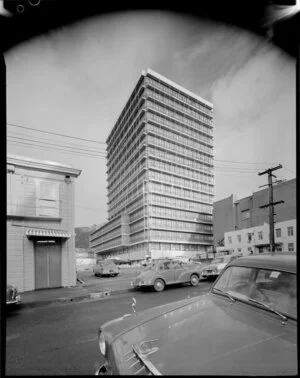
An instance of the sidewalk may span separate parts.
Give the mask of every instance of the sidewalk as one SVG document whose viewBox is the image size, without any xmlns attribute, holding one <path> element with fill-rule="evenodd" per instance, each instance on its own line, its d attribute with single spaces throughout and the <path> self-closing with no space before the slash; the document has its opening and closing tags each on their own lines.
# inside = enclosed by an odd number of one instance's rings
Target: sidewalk
<svg viewBox="0 0 300 378">
<path fill-rule="evenodd" d="M 84 283 L 77 283 L 77 285 L 73 287 L 67 287 L 51 289 L 46 289 L 23 292 L 20 293 L 21 297 L 21 308 L 32 308 L 49 305 L 53 303 L 65 303 L 78 301 L 86 299 L 98 299 L 110 296 L 124 293 L 134 291 L 131 286 L 131 281 L 144 269 L 137 267 L 132 267 L 128 268 L 122 268 L 118 277 L 96 278 L 93 273 L 89 271 L 78 272 L 77 277 L 81 279 Z"/>
<path fill-rule="evenodd" d="M 121 272 L 120 276 L 115 278 L 97 278 L 91 273 L 86 273 L 78 274 L 79 278 L 85 282 L 83 284 L 79 283 L 73 287 L 67 287 L 50 289 L 46 289 L 30 291 L 20 293 L 21 297 L 21 308 L 33 308 L 48 305 L 54 303 L 62 303 L 73 302 L 88 299 L 97 299 L 109 296 L 133 291 L 131 287 L 131 281 L 135 278 L 139 271 L 137 270 L 125 273 Z"/>
</svg>

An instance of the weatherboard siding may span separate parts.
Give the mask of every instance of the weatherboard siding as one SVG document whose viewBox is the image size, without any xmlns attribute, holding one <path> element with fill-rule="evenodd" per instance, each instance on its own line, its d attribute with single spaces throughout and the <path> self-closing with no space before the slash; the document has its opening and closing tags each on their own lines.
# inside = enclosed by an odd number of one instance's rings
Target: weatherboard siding
<svg viewBox="0 0 300 378">
<path fill-rule="evenodd" d="M 61 259 L 62 263 L 61 274 L 61 278 L 62 286 L 72 286 L 76 285 L 76 264 L 75 241 L 74 222 L 75 190 L 74 186 L 76 176 L 71 174 L 71 182 L 67 184 L 64 177 L 70 173 L 59 172 L 59 173 L 53 172 L 53 167 L 49 165 L 49 171 L 43 171 L 29 167 L 23 167 L 21 161 L 21 166 L 10 164 L 7 171 L 7 283 L 16 286 L 20 292 L 34 290 L 35 288 L 35 274 L 34 239 L 29 239 L 26 235 L 26 230 L 30 228 L 48 229 L 68 231 L 72 236 L 68 239 L 61 239 Z M 39 200 L 38 195 L 40 188 L 40 183 L 45 181 L 49 183 L 48 187 L 44 185 L 42 189 L 54 196 L 53 202 L 49 201 L 50 206 L 45 210 L 56 215 L 52 216 L 39 216 Z M 58 193 L 53 184 L 51 183 L 58 183 Z M 59 214 L 55 214 L 58 204 Z M 13 170 L 10 168 L 14 166 Z"/>
</svg>

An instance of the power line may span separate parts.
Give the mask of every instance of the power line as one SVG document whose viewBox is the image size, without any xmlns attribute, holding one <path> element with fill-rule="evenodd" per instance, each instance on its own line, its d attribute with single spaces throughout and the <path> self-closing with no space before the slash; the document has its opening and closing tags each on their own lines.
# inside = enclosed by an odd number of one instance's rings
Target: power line
<svg viewBox="0 0 300 378">
<path fill-rule="evenodd" d="M 283 165 L 283 169 L 285 169 L 289 171 L 294 174 L 296 174 L 296 172 L 284 166 Z"/>
<path fill-rule="evenodd" d="M 51 145 L 51 146 L 68 148 L 82 151 L 87 152 L 91 152 L 97 154 L 103 153 L 102 151 L 98 151 L 94 150 L 85 149 L 77 147 L 73 147 L 65 145 L 61 145 L 56 143 L 50 143 L 49 141 L 45 142 L 41 141 L 41 142 L 31 138 L 25 138 L 13 136 L 8 136 L 8 138 L 19 139 L 17 140 L 27 141 L 31 141 L 42 144 L 46 144 L 46 146 Z M 101 156 L 103 156 L 102 154 Z"/>
<path fill-rule="evenodd" d="M 49 134 L 66 137 L 79 140 L 85 141 L 102 144 L 106 145 L 106 143 L 104 142 L 93 140 L 86 139 L 78 137 L 71 136 L 69 135 L 56 133 L 48 131 L 45 131 L 37 129 L 24 126 L 11 123 L 7 123 L 7 125 L 20 128 L 36 131 L 42 133 Z"/>
<path fill-rule="evenodd" d="M 226 160 L 222 160 L 214 159 L 214 161 L 225 162 L 236 163 L 243 164 L 247 164 L 262 165 L 269 165 L 274 163 L 268 163 L 260 162 L 262 163 L 252 162 L 246 162 L 238 161 Z"/>
<path fill-rule="evenodd" d="M 44 138 L 34 136 L 26 134 L 21 133 L 9 132 L 11 133 L 6 136 L 9 137 L 14 138 L 22 136 L 25 141 L 27 139 L 32 140 L 38 142 L 38 140 L 42 140 L 41 141 L 48 144 L 49 141 L 56 142 L 54 143 L 61 142 L 61 138 L 59 141 L 54 139 Z M 64 146 L 74 148 L 76 149 L 85 146 L 82 144 L 76 144 L 66 141 L 64 145 Z M 106 154 L 106 151 L 94 150 L 88 150 L 88 151 Z M 28 137 L 32 137 L 36 139 L 31 139 Z"/>
<path fill-rule="evenodd" d="M 81 152 L 76 152 L 53 147 L 49 146 L 38 146 L 34 144 L 30 143 L 23 142 L 19 141 L 8 141 L 9 144 L 15 144 L 19 145 L 19 144 L 27 146 L 31 146 L 30 148 L 42 150 L 53 151 L 58 151 L 58 152 L 70 154 L 75 156 L 76 155 L 81 156 L 90 157 L 103 160 L 106 160 L 105 157 L 99 155 L 95 155 Z"/>
<path fill-rule="evenodd" d="M 11 202 L 7 202 L 7 205 L 11 206 L 15 206 L 21 208 L 27 208 L 35 210 L 39 209 L 42 207 L 29 205 L 15 203 Z M 76 205 L 73 207 L 78 208 L 82 208 L 88 210 L 97 211 L 101 211 L 104 209 L 97 208 L 93 208 L 82 206 Z M 48 207 L 48 209 L 56 209 L 58 208 L 54 208 Z"/>
</svg>

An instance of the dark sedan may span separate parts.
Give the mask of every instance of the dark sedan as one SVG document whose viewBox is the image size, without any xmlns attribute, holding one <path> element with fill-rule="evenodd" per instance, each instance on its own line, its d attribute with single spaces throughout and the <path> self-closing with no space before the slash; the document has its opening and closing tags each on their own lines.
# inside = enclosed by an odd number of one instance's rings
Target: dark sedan
<svg viewBox="0 0 300 378">
<path fill-rule="evenodd" d="M 172 303 L 121 317 L 106 323 L 99 329 L 99 348 L 106 361 L 97 371 L 96 375 L 116 374 L 163 375 L 297 375 L 297 338 L 296 257 L 288 255 L 259 255 L 239 258 L 228 264 L 222 272 L 208 294 Z"/>
</svg>

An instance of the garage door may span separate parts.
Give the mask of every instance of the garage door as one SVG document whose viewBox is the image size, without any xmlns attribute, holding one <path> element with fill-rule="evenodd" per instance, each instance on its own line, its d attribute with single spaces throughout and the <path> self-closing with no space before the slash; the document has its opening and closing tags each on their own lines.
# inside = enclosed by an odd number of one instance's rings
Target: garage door
<svg viewBox="0 0 300 378">
<path fill-rule="evenodd" d="M 41 242 L 36 241 L 35 244 L 35 287 L 36 289 L 61 287 L 61 244 L 58 242 L 53 243 Z"/>
</svg>

